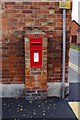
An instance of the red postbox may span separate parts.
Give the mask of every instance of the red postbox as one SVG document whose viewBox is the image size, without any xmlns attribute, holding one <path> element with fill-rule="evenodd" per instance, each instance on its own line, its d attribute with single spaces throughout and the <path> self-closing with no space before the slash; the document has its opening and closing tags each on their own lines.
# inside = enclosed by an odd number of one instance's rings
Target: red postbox
<svg viewBox="0 0 80 120">
<path fill-rule="evenodd" d="M 30 65 L 32 68 L 41 67 L 42 67 L 42 38 L 33 38 L 31 39 L 30 40 Z"/>
</svg>

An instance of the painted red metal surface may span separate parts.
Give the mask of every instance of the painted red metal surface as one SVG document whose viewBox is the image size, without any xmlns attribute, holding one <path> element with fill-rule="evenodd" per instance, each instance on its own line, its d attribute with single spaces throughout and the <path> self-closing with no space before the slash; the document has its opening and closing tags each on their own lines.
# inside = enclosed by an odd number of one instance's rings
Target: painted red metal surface
<svg viewBox="0 0 80 120">
<path fill-rule="evenodd" d="M 42 67 L 42 38 L 31 38 L 30 41 L 30 66 L 33 68 Z"/>
</svg>

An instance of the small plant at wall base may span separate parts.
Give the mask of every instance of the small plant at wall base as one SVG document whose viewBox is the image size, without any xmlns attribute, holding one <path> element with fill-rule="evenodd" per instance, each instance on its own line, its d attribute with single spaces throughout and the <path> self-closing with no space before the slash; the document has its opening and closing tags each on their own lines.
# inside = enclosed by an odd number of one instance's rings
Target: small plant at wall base
<svg viewBox="0 0 80 120">
<path fill-rule="evenodd" d="M 75 45 L 71 45 L 70 48 L 76 50 L 80 51 L 80 46 L 78 45 L 79 46 Z"/>
</svg>

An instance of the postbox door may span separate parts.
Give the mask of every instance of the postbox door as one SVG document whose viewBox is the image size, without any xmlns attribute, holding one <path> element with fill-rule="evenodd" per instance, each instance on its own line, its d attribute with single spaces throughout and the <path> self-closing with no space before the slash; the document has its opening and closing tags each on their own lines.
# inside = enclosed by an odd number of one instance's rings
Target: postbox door
<svg viewBox="0 0 80 120">
<path fill-rule="evenodd" d="M 35 67 L 33 68 L 37 67 L 41 67 L 42 65 L 42 51 L 40 50 L 31 50 L 30 57 L 30 61 L 31 67 Z"/>
</svg>

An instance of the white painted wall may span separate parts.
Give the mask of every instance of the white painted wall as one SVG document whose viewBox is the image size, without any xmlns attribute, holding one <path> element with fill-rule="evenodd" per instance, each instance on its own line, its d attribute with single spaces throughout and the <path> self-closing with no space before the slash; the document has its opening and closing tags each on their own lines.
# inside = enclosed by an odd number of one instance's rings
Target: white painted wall
<svg viewBox="0 0 80 120">
<path fill-rule="evenodd" d="M 79 23 L 80 23 L 79 17 L 80 15 L 80 7 L 77 7 L 80 6 L 80 5 L 79 5 L 80 3 L 79 2 L 80 0 L 73 0 L 72 15 L 72 20 L 74 20 Z M 79 4 L 78 4 L 78 3 L 79 3 Z"/>
</svg>

